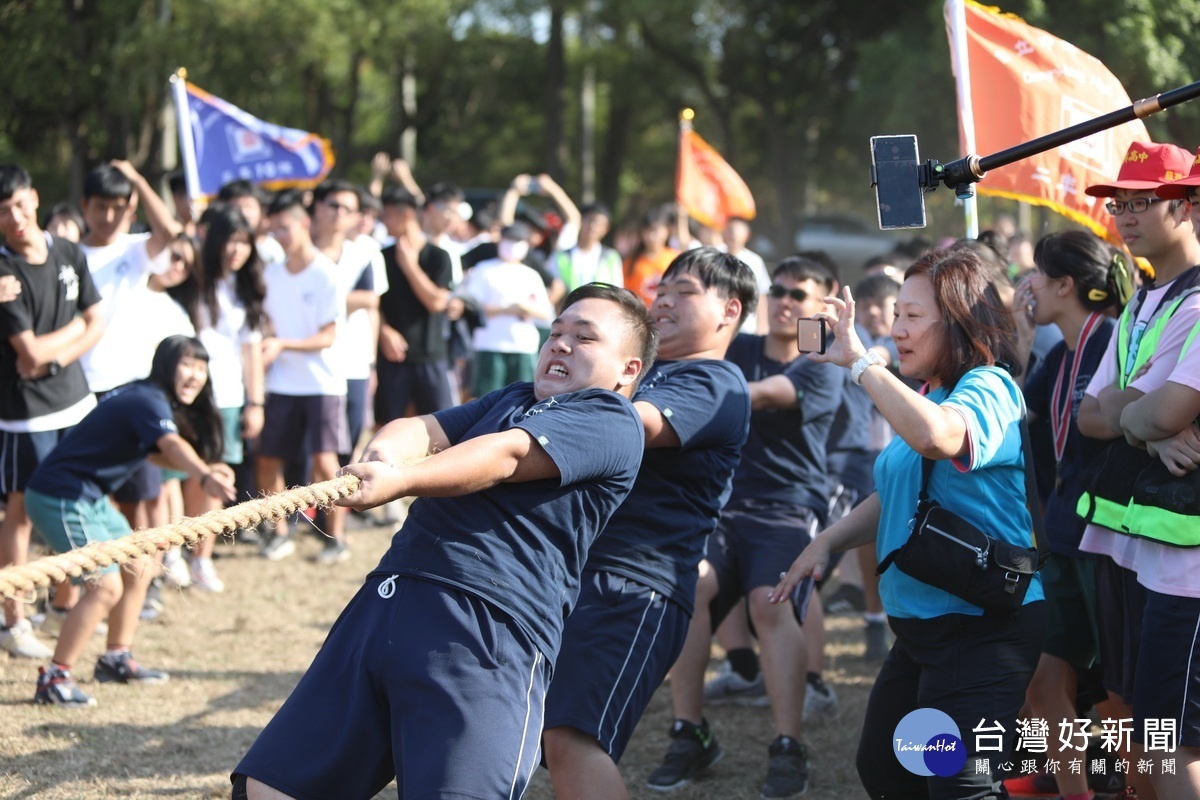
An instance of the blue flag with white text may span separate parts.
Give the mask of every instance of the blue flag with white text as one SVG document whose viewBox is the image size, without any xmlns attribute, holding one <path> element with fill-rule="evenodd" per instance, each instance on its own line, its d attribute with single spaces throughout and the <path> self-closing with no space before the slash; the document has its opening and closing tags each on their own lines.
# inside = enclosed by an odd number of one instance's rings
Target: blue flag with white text
<svg viewBox="0 0 1200 800">
<path fill-rule="evenodd" d="M 307 131 L 284 127 L 264 121 L 182 79 L 175 79 L 174 86 L 175 105 L 180 122 L 180 141 L 189 196 L 192 200 L 212 200 L 223 185 L 234 180 L 245 179 L 271 190 L 316 185 L 328 175 L 334 164 L 334 153 L 330 141 Z"/>
</svg>

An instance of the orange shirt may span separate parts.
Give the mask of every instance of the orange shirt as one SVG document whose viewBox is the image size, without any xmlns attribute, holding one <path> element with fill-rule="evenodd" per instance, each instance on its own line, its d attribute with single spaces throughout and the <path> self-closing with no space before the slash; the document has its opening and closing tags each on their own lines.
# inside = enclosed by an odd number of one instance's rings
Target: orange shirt
<svg viewBox="0 0 1200 800">
<path fill-rule="evenodd" d="M 648 307 L 652 304 L 655 298 L 658 285 L 664 272 L 680 251 L 666 248 L 655 255 L 642 255 L 626 261 L 624 271 L 624 286 L 641 297 Z"/>
</svg>

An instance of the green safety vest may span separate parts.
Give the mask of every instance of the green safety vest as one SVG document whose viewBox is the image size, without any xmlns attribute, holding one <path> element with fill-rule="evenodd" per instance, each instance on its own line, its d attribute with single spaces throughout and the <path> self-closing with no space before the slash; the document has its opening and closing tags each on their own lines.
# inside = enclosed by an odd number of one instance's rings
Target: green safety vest
<svg viewBox="0 0 1200 800">
<path fill-rule="evenodd" d="M 1128 505 L 1123 520 L 1123 527 L 1131 535 L 1178 547 L 1196 547 L 1200 545 L 1200 472 L 1193 472 L 1183 478 L 1172 475 L 1161 461 L 1157 459 L 1138 476 L 1133 496 Z M 1200 323 L 1192 329 L 1180 353 L 1180 361 L 1187 354 L 1200 333 Z"/>
<path fill-rule="evenodd" d="M 1108 444 L 1096 469 L 1085 476 L 1085 490 L 1077 504 L 1076 513 L 1088 522 L 1119 532 L 1128 532 L 1124 526 L 1126 513 L 1133 491 L 1133 483 L 1140 471 L 1153 460 L 1146 452 L 1118 438 Z M 1200 268 L 1194 267 L 1177 278 L 1175 285 L 1149 320 L 1138 341 L 1132 341 L 1137 315 L 1145 296 L 1143 292 L 1140 302 L 1128 305 L 1117 322 L 1117 380 L 1121 389 L 1126 388 L 1130 379 L 1153 355 L 1164 331 L 1177 308 L 1190 295 L 1200 291 Z"/>
<path fill-rule="evenodd" d="M 568 292 L 572 291 L 587 282 L 597 282 L 608 283 L 619 287 L 624 285 L 622 261 L 618 252 L 608 247 L 602 247 L 601 255 L 597 266 L 596 273 L 587 281 L 583 280 L 584 276 L 578 274 L 575 263 L 569 251 L 559 251 L 556 256 L 556 264 L 560 278 L 563 282 Z"/>
</svg>

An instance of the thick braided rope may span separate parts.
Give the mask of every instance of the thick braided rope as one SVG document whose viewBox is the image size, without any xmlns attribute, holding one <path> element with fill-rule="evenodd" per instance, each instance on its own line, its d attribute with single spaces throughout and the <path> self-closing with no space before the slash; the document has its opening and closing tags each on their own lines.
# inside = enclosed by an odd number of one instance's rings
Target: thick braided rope
<svg viewBox="0 0 1200 800">
<path fill-rule="evenodd" d="M 360 484 L 358 476 L 346 475 L 335 479 L 289 490 L 183 520 L 175 524 L 137 531 L 118 540 L 94 543 L 62 554 L 41 558 L 27 564 L 0 569 L 0 595 L 12 596 L 39 586 L 48 586 L 113 564 L 117 565 L 179 545 L 191 545 L 209 536 L 231 534 L 237 530 L 252 527 L 265 520 L 281 519 L 292 513 L 308 507 L 329 507 L 338 499 L 354 493 Z"/>
</svg>

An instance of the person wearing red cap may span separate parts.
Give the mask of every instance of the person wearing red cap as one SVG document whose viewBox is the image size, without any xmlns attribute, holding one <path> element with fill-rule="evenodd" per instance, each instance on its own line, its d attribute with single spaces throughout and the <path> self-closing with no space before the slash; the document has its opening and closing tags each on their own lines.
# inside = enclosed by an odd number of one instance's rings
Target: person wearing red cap
<svg viewBox="0 0 1200 800">
<path fill-rule="evenodd" d="M 1168 439 L 1190 424 L 1196 413 L 1184 421 L 1162 412 L 1159 391 L 1169 379 L 1191 330 L 1200 322 L 1200 252 L 1187 193 L 1166 198 L 1155 191 L 1186 177 L 1193 160 L 1188 152 L 1172 145 L 1135 143 L 1129 149 L 1115 182 L 1087 187 L 1088 195 L 1103 198 L 1130 253 L 1150 261 L 1154 275 L 1126 308 L 1080 406 L 1078 428 L 1084 435 L 1108 441 L 1077 510 L 1089 522 L 1080 549 L 1103 556 L 1096 564 L 1101 660 L 1107 690 L 1115 701 L 1127 705 L 1119 716 L 1135 718 L 1131 759 L 1140 757 L 1140 745 L 1154 745 L 1159 732 L 1169 725 L 1178 735 L 1175 774 L 1130 772 L 1127 779 L 1141 797 L 1195 797 L 1196 766 L 1200 761 L 1200 697 L 1188 690 L 1200 677 L 1200 648 L 1195 647 L 1200 616 L 1200 581 L 1179 568 L 1181 561 L 1196 562 L 1192 575 L 1200 575 L 1200 552 L 1126 535 L 1125 517 L 1138 473 L 1156 459 L 1145 450 L 1145 443 Z"/>
</svg>

